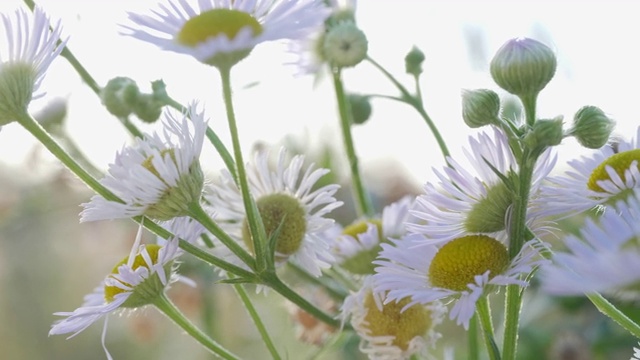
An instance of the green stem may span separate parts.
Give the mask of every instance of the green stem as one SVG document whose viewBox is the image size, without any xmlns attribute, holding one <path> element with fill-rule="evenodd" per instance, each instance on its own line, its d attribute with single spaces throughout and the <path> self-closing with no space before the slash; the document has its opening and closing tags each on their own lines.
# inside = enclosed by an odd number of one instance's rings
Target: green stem
<svg viewBox="0 0 640 360">
<path fill-rule="evenodd" d="M 519 97 L 522 103 L 525 111 L 525 115 L 526 123 L 529 127 L 532 127 L 536 120 L 537 93 L 533 94 L 529 94 L 520 96 Z"/>
<path fill-rule="evenodd" d="M 585 294 L 589 299 L 596 307 L 599 311 L 610 318 L 615 322 L 628 331 L 637 338 L 640 338 L 640 326 L 629 318 L 616 307 L 607 300 L 601 295 L 597 293 L 592 294 Z"/>
<path fill-rule="evenodd" d="M 363 185 L 359 169 L 358 158 L 355 152 L 351 130 L 351 115 L 348 102 L 344 90 L 341 77 L 341 71 L 338 69 L 332 70 L 335 93 L 337 99 L 340 121 L 344 144 L 351 172 L 351 177 L 357 212 L 359 217 L 364 216 L 372 216 L 374 212 L 370 199 Z"/>
<path fill-rule="evenodd" d="M 223 230 L 219 226 L 206 212 L 199 203 L 193 203 L 189 205 L 189 215 L 196 220 L 215 236 L 248 266 L 252 269 L 255 269 L 255 261 L 251 255 L 239 245 L 237 241 L 230 236 Z"/>
<path fill-rule="evenodd" d="M 238 183 L 237 174 L 235 170 L 235 164 L 232 156 L 222 141 L 214 130 L 209 126 L 207 125 L 206 136 L 210 142 L 214 147 L 223 160 L 227 169 L 232 175 L 237 185 Z M 176 101 L 167 94 L 165 93 L 163 97 L 159 100 L 163 101 L 167 105 L 177 110 L 182 112 L 186 107 Z"/>
<path fill-rule="evenodd" d="M 248 296 L 243 286 L 239 284 L 232 285 L 236 292 L 241 299 L 247 311 L 251 317 L 273 359 L 280 360 L 281 358 L 277 351 L 274 344 L 271 339 L 260 317 Z"/>
<path fill-rule="evenodd" d="M 306 312 L 329 325 L 334 327 L 337 329 L 341 327 L 340 321 L 334 317 L 326 313 L 309 302 L 291 289 L 278 278 L 274 275 L 273 277 L 263 279 L 267 285 Z M 346 323 L 343 328 L 350 328 Z"/>
<path fill-rule="evenodd" d="M 470 320 L 468 335 L 468 353 L 467 360 L 479 360 L 479 355 L 480 353 L 478 339 L 478 328 L 480 325 L 477 320 L 478 315 L 474 314 Z"/>
<path fill-rule="evenodd" d="M 63 142 L 69 153 L 78 162 L 91 174 L 96 177 L 103 176 L 103 172 L 92 164 L 90 160 L 88 159 L 77 145 L 74 140 L 70 137 L 66 131 L 62 130 L 58 136 L 60 141 Z"/>
<path fill-rule="evenodd" d="M 345 299 L 348 294 L 345 290 L 339 289 L 335 286 L 330 284 L 321 277 L 316 277 L 310 274 L 299 266 L 291 262 L 287 262 L 287 266 L 299 276 L 306 282 L 324 289 L 327 293 L 331 297 L 341 302 Z"/>
<path fill-rule="evenodd" d="M 483 336 L 489 357 L 492 360 L 499 360 L 501 359 L 499 351 L 494 339 L 494 332 L 488 300 L 486 296 L 482 296 L 478 301 L 476 305 L 476 314 L 483 330 Z"/>
<path fill-rule="evenodd" d="M 180 327 L 202 345 L 213 353 L 224 359 L 234 360 L 236 359 L 241 359 L 227 350 L 205 334 L 191 323 L 176 307 L 163 293 L 161 296 L 157 297 L 153 304 L 163 313 L 176 323 Z"/>
<path fill-rule="evenodd" d="M 230 78 L 230 68 L 221 68 L 219 69 L 222 82 L 223 96 L 226 109 L 228 123 L 233 145 L 233 149 L 237 174 L 247 218 L 247 219 L 256 257 L 256 263 L 258 272 L 274 268 L 272 254 L 267 254 L 267 238 L 265 230 L 261 220 L 259 212 L 250 192 L 245 167 L 245 163 L 242 154 L 233 105 Z"/>
<path fill-rule="evenodd" d="M 415 108 L 426 123 L 437 142 L 443 156 L 448 163 L 447 159 L 450 155 L 450 153 L 443 138 L 435 124 L 429 116 L 424 108 L 421 96 L 419 98 L 411 94 L 400 82 L 396 80 L 394 76 L 378 63 L 368 56 L 366 60 L 379 70 L 393 83 L 402 94 L 402 98 L 406 99 L 405 102 Z M 418 91 L 421 88 L 417 87 Z"/>
</svg>

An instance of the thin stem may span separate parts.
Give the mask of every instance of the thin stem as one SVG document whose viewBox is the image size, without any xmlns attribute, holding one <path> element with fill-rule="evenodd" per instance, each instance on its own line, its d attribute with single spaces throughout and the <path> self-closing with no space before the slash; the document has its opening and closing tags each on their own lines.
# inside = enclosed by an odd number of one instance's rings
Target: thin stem
<svg viewBox="0 0 640 360">
<path fill-rule="evenodd" d="M 419 94 L 420 98 L 413 95 L 390 73 L 376 61 L 369 57 L 365 59 L 370 62 L 375 67 L 385 75 L 397 88 L 401 92 L 402 96 L 406 100 L 405 102 L 415 108 L 425 121 L 436 140 L 443 156 L 448 163 L 447 159 L 450 155 L 450 153 L 443 138 L 435 124 L 429 116 L 424 108 L 421 93 Z M 420 91 L 419 84 L 416 90 Z"/>
<path fill-rule="evenodd" d="M 494 332 L 488 300 L 486 296 L 482 296 L 478 301 L 476 305 L 476 314 L 483 330 L 483 336 L 489 357 L 492 360 L 501 360 L 500 354 L 494 339 Z"/>
<path fill-rule="evenodd" d="M 474 314 L 470 321 L 468 334 L 468 353 L 467 360 L 479 360 L 479 356 L 480 352 L 478 338 L 478 329 L 480 325 L 477 319 L 478 315 Z"/>
<path fill-rule="evenodd" d="M 355 152 L 351 130 L 351 115 L 348 102 L 344 90 L 341 77 L 341 71 L 338 69 L 332 70 L 335 93 L 337 100 L 341 127 L 345 149 L 350 167 L 353 190 L 358 216 L 372 216 L 374 212 L 370 199 L 363 185 L 359 169 L 358 158 Z"/>
<path fill-rule="evenodd" d="M 234 159 L 222 141 L 214 130 L 208 125 L 206 131 L 206 136 L 210 142 L 214 147 L 223 160 L 227 169 L 232 175 L 237 185 L 238 184 L 237 171 L 236 173 Z M 167 105 L 177 110 L 182 112 L 186 107 L 181 104 L 173 99 L 167 94 L 165 92 L 161 99 Z"/>
<path fill-rule="evenodd" d="M 236 359 L 241 359 L 226 349 L 209 337 L 198 328 L 194 326 L 164 294 L 156 298 L 154 305 L 163 313 L 172 320 L 187 333 L 207 349 L 213 353 L 224 359 L 234 360 Z"/>
<path fill-rule="evenodd" d="M 271 355 L 273 359 L 280 360 L 281 358 L 277 351 L 274 344 L 269 335 L 259 315 L 256 310 L 242 285 L 238 284 L 233 285 L 236 292 L 241 299 L 247 311 L 251 317 L 253 321 Z"/>
<path fill-rule="evenodd" d="M 535 94 L 530 94 L 519 96 L 524 108 L 525 112 L 525 116 L 526 122 L 529 127 L 532 127 L 536 120 L 536 113 L 537 93 Z"/>
<path fill-rule="evenodd" d="M 345 290 L 339 289 L 323 280 L 323 278 L 316 277 L 310 274 L 299 266 L 291 262 L 287 262 L 287 266 L 299 276 L 306 282 L 322 288 L 326 291 L 328 295 L 337 300 L 342 301 L 348 294 Z"/>
<path fill-rule="evenodd" d="M 238 244 L 236 240 L 232 238 L 223 230 L 219 226 L 206 212 L 199 203 L 194 203 L 189 205 L 190 216 L 196 220 L 215 236 L 248 266 L 252 269 L 255 269 L 255 261 L 249 253 Z"/>
<path fill-rule="evenodd" d="M 261 220 L 259 212 L 250 192 L 245 167 L 245 163 L 242 154 L 233 105 L 230 78 L 230 68 L 221 68 L 219 69 L 222 82 L 223 94 L 229 128 L 232 140 L 236 169 L 250 232 L 254 247 L 257 268 L 259 272 L 272 268 L 273 261 L 271 254 L 267 254 L 267 238 L 265 230 Z M 269 255 L 270 259 L 266 259 Z"/>
<path fill-rule="evenodd" d="M 88 172 L 94 176 L 102 176 L 103 172 L 92 164 L 92 162 L 86 157 L 82 151 L 77 145 L 74 140 L 70 137 L 66 131 L 62 130 L 58 135 L 59 140 L 63 142 L 69 153 L 78 162 L 85 168 L 86 168 Z"/>
<path fill-rule="evenodd" d="M 640 338 L 640 326 L 628 317 L 623 313 L 616 307 L 607 300 L 600 294 L 596 293 L 592 294 L 585 294 L 589 299 L 596 307 L 599 311 L 610 318 L 615 322 L 633 335 L 637 338 Z"/>
</svg>

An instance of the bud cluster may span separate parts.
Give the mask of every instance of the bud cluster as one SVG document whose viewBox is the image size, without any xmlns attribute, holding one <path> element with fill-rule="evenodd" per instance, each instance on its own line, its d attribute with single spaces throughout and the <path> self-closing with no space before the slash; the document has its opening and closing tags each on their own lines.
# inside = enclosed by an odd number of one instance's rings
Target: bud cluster
<svg viewBox="0 0 640 360">
<path fill-rule="evenodd" d="M 163 102 L 159 100 L 155 93 L 151 94 L 141 93 L 135 81 L 127 77 L 117 77 L 110 80 L 101 92 L 101 99 L 103 104 L 111 114 L 120 117 L 126 117 L 133 113 L 141 120 L 148 123 L 152 123 L 159 119 L 162 111 Z"/>
</svg>

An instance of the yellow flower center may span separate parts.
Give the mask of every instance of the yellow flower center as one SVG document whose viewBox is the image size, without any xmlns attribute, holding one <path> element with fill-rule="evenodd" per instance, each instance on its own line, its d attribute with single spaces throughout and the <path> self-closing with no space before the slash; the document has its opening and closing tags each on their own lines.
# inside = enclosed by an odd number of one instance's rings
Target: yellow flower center
<svg viewBox="0 0 640 360">
<path fill-rule="evenodd" d="M 244 28 L 248 26 L 251 28 L 254 36 L 261 34 L 263 30 L 262 25 L 251 15 L 243 11 L 228 9 L 211 9 L 189 19 L 183 26 L 177 35 L 177 41 L 182 44 L 188 46 L 193 47 L 209 39 L 220 35 L 224 35 L 231 40 Z"/>
<path fill-rule="evenodd" d="M 596 183 L 599 181 L 606 180 L 610 180 L 610 176 L 606 171 L 606 166 L 611 166 L 620 177 L 625 181 L 624 172 L 629 169 L 633 161 L 637 161 L 636 167 L 637 165 L 640 170 L 640 148 L 622 152 L 612 155 L 596 167 L 590 175 L 587 186 L 591 190 L 598 192 L 606 192 Z"/>
<path fill-rule="evenodd" d="M 115 296 L 126 291 L 116 286 L 104 286 L 104 294 L 105 300 L 108 304 L 113 301 Z M 161 245 L 151 244 L 145 246 L 146 250 L 154 264 L 157 262 L 158 254 L 159 250 L 161 249 Z M 134 259 L 132 266 L 134 270 L 141 266 L 148 267 L 141 253 L 138 253 Z M 111 274 L 118 274 L 118 267 L 128 262 L 129 257 L 127 256 L 117 264 L 114 267 Z M 126 286 L 131 286 L 131 284 L 121 283 Z"/>
<path fill-rule="evenodd" d="M 306 212 L 299 200 L 287 194 L 271 194 L 262 197 L 256 201 L 266 232 L 267 236 L 272 237 L 276 230 L 280 227 L 276 245 L 276 252 L 281 255 L 290 255 L 296 252 L 300 248 L 306 232 Z M 245 218 L 242 231 L 243 239 L 248 248 L 253 252 L 253 245 L 247 220 Z"/>
<path fill-rule="evenodd" d="M 345 269 L 351 273 L 360 275 L 373 274 L 374 272 L 374 266 L 371 262 L 376 259 L 381 249 L 381 245 L 379 245 L 387 240 L 382 238 L 382 222 L 378 219 L 371 219 L 373 220 L 360 221 L 343 228 L 343 234 L 352 237 L 355 241 L 359 241 L 358 236 L 366 232 L 369 224 L 372 224 L 376 226 L 378 231 L 378 243 L 370 249 L 361 251 L 350 258 L 347 259 L 340 265 Z"/>
<path fill-rule="evenodd" d="M 463 291 L 468 289 L 467 285 L 474 282 L 474 276 L 484 274 L 488 269 L 490 279 L 503 272 L 509 264 L 509 255 L 506 247 L 495 239 L 484 235 L 469 235 L 451 241 L 444 245 L 434 257 L 429 269 L 429 275 L 431 283 L 434 287 L 444 288 L 456 291 Z"/>
<path fill-rule="evenodd" d="M 432 324 L 431 311 L 419 304 L 414 305 L 404 311 L 400 311 L 410 302 L 411 298 L 406 298 L 398 302 L 394 301 L 384 305 L 382 311 L 377 308 L 373 295 L 370 292 L 365 299 L 364 306 L 367 310 L 367 314 L 365 320 L 371 336 L 395 336 L 392 344 L 406 351 L 411 340 L 417 336 L 423 336 L 431 328 Z"/>
<path fill-rule="evenodd" d="M 153 160 L 153 155 L 145 159 L 141 165 L 146 169 L 152 173 L 162 181 L 166 183 L 161 176 L 155 167 L 152 162 Z M 174 163 L 177 164 L 175 157 L 175 149 L 163 149 L 165 150 L 161 150 L 160 154 L 163 159 L 167 153 L 169 155 Z"/>
<path fill-rule="evenodd" d="M 487 189 L 486 196 L 478 201 L 472 208 L 464 222 L 464 228 L 467 232 L 476 233 L 487 233 L 500 231 L 505 229 L 505 215 L 508 208 L 513 203 L 512 193 L 502 181 Z"/>
</svg>

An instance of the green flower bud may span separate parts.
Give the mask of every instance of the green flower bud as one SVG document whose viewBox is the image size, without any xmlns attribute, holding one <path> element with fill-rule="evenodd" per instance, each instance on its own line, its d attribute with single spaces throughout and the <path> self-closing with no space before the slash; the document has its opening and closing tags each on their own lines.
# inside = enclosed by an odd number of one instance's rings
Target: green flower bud
<svg viewBox="0 0 640 360">
<path fill-rule="evenodd" d="M 149 94 L 140 94 L 137 99 L 136 103 L 133 106 L 133 111 L 138 118 L 143 121 L 148 123 L 152 123 L 158 120 L 162 112 L 163 104 L 162 102 L 156 100 L 154 96 Z"/>
<path fill-rule="evenodd" d="M 368 96 L 365 96 L 357 94 L 347 94 L 347 101 L 349 102 L 352 118 L 354 124 L 362 124 L 366 122 L 370 117 L 372 113 L 372 107 Z"/>
<path fill-rule="evenodd" d="M 574 136 L 579 143 L 586 148 L 597 149 L 603 146 L 607 143 L 612 132 L 615 126 L 615 122 L 611 119 L 607 117 L 603 111 L 597 107 L 593 106 L 583 106 L 575 115 L 573 125 L 568 134 Z"/>
<path fill-rule="evenodd" d="M 549 120 L 539 120 L 534 123 L 533 127 L 525 137 L 524 141 L 526 145 L 533 149 L 543 150 L 548 147 L 555 146 L 560 144 L 564 136 L 562 127 L 563 127 L 563 116 L 559 116 Z"/>
<path fill-rule="evenodd" d="M 368 41 L 365 34 L 352 22 L 342 22 L 329 29 L 324 38 L 323 49 L 324 56 L 331 65 L 341 68 L 348 67 L 352 67 L 356 65 L 366 58 L 368 47 Z"/>
<path fill-rule="evenodd" d="M 34 117 L 39 124 L 48 132 L 52 134 L 61 134 L 64 122 L 67 115 L 67 100 L 59 98 L 51 101 L 42 109 L 36 114 L 34 114 Z"/>
<path fill-rule="evenodd" d="M 471 128 L 478 128 L 486 125 L 499 123 L 500 121 L 499 115 L 500 111 L 500 98 L 494 91 L 486 89 L 479 89 L 475 90 L 462 90 L 462 114 L 464 122 Z"/>
<path fill-rule="evenodd" d="M 425 59 L 425 55 L 420 49 L 415 46 L 414 45 L 404 58 L 405 62 L 405 67 L 406 73 L 413 75 L 417 77 L 422 73 L 422 64 Z"/>
<path fill-rule="evenodd" d="M 133 112 L 133 106 L 138 100 L 140 93 L 137 85 L 134 80 L 126 77 L 117 77 L 110 80 L 102 90 L 100 95 L 103 104 L 111 114 L 120 117 L 127 116 Z"/>
<path fill-rule="evenodd" d="M 551 49 L 542 43 L 532 39 L 524 38 L 517 38 L 507 41 L 497 52 L 491 62 L 490 67 L 490 71 L 494 80 L 500 87 L 509 92 L 520 97 L 526 96 L 537 95 L 548 83 L 553 77 L 555 73 L 557 65 L 557 61 L 555 55 Z"/>
</svg>

